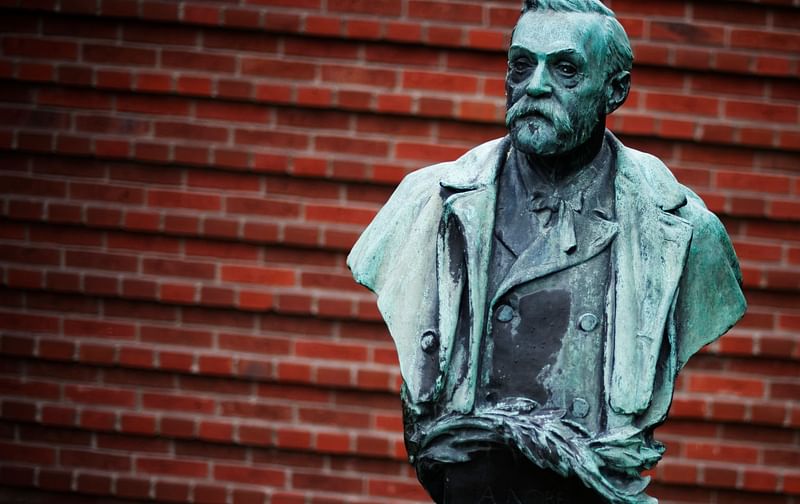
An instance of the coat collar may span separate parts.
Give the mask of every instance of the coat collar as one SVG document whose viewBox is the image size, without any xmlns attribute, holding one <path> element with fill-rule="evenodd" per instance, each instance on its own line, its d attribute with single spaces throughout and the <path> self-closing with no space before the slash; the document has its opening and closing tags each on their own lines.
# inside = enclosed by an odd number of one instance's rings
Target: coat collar
<svg viewBox="0 0 800 504">
<path fill-rule="evenodd" d="M 661 163 L 658 159 L 650 155 L 625 147 L 611 131 L 606 130 L 606 139 L 617 155 L 618 173 L 631 180 L 633 184 L 644 190 L 640 197 L 647 199 L 649 203 L 665 211 L 672 211 L 686 205 L 686 197 L 673 175 L 664 168 L 660 170 L 649 170 L 641 169 L 642 162 L 649 166 Z M 508 155 L 511 147 L 511 138 L 507 136 L 484 143 L 469 151 L 456 161 L 440 180 L 440 185 L 444 188 L 460 192 L 494 185 L 499 171 Z"/>
</svg>

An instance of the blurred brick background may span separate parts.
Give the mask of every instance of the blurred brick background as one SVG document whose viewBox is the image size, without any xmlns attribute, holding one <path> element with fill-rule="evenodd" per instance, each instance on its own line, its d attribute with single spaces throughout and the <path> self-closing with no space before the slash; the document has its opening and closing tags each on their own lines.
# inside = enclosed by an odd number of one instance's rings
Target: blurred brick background
<svg viewBox="0 0 800 504">
<path fill-rule="evenodd" d="M 27 502 L 113 502 L 118 500 L 244 504 L 426 502 L 403 455 L 395 353 L 369 294 L 352 282 L 344 262 L 349 247 L 404 174 L 420 166 L 453 158 L 479 142 L 502 135 L 504 45 L 521 0 L 235 0 L 170 2 L 146 0 L 0 0 L 0 334 L 0 500 Z M 657 154 L 722 217 L 742 261 L 750 312 L 734 331 L 691 361 L 680 382 L 669 423 L 658 431 L 670 450 L 655 472 L 654 492 L 666 503 L 800 503 L 800 2 L 796 0 L 726 1 L 612 0 L 636 48 L 633 94 L 609 125 L 629 145 Z"/>
</svg>

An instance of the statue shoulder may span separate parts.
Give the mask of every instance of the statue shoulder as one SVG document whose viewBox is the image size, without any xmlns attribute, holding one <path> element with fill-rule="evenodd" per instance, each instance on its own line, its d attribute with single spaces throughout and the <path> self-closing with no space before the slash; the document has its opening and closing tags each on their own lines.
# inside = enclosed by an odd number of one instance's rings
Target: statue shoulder
<svg viewBox="0 0 800 504">
<path fill-rule="evenodd" d="M 456 160 L 439 163 L 418 169 L 405 176 L 387 203 L 384 208 L 397 205 L 408 205 L 412 206 L 430 198 L 439 195 L 443 186 L 449 188 L 457 188 L 486 183 L 491 177 L 493 173 L 492 166 L 496 162 L 496 158 L 507 150 L 509 141 L 507 137 L 487 141 L 469 150 Z"/>
<path fill-rule="evenodd" d="M 708 210 L 701 198 L 692 190 L 679 182 L 662 161 L 655 156 L 625 147 L 617 142 L 619 159 L 618 168 L 628 180 L 634 180 L 638 196 L 657 203 L 662 210 L 675 216 L 690 224 L 692 229 L 691 239 L 676 300 L 675 314 L 678 368 L 682 367 L 701 347 L 717 339 L 735 324 L 743 315 L 746 309 L 746 302 L 742 290 L 742 275 L 731 241 L 722 222 L 715 214 Z"/>
<path fill-rule="evenodd" d="M 700 197 L 688 187 L 680 183 L 662 160 L 653 155 L 630 148 L 619 143 L 618 153 L 627 165 L 623 167 L 630 172 L 635 171 L 637 178 L 645 182 L 639 185 L 650 192 L 653 199 L 659 202 L 659 206 L 664 210 L 675 214 L 691 223 L 695 231 L 695 236 L 699 231 L 702 238 L 709 234 L 723 234 L 727 237 L 724 227 L 716 215 L 709 211 Z"/>
<path fill-rule="evenodd" d="M 415 262 L 433 261 L 436 257 L 428 257 L 435 249 L 445 192 L 441 187 L 464 183 L 485 177 L 489 167 L 487 163 L 498 149 L 502 138 L 475 147 L 456 160 L 436 164 L 419 169 L 405 176 L 387 202 L 359 238 L 348 256 L 347 262 L 357 282 L 378 293 L 392 273 Z"/>
</svg>

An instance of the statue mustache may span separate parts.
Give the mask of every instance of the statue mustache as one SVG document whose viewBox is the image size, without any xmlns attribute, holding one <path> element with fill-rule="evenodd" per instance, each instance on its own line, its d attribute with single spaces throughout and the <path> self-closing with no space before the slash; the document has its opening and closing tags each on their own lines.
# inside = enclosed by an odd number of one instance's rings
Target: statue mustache
<svg viewBox="0 0 800 504">
<path fill-rule="evenodd" d="M 526 98 L 518 101 L 507 111 L 506 118 L 506 126 L 511 129 L 517 121 L 531 115 L 537 115 L 542 117 L 552 123 L 558 135 L 568 135 L 574 133 L 574 128 L 568 115 L 559 107 L 548 101 L 535 102 Z"/>
</svg>

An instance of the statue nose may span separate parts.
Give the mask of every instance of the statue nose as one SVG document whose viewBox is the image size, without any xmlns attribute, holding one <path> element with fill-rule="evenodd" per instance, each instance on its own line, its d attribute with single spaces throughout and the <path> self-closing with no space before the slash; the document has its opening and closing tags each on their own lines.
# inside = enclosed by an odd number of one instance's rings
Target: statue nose
<svg viewBox="0 0 800 504">
<path fill-rule="evenodd" d="M 550 83 L 548 74 L 544 65 L 539 64 L 535 69 L 526 87 L 526 94 L 532 97 L 537 97 L 546 96 L 552 93 L 552 87 Z"/>
</svg>

